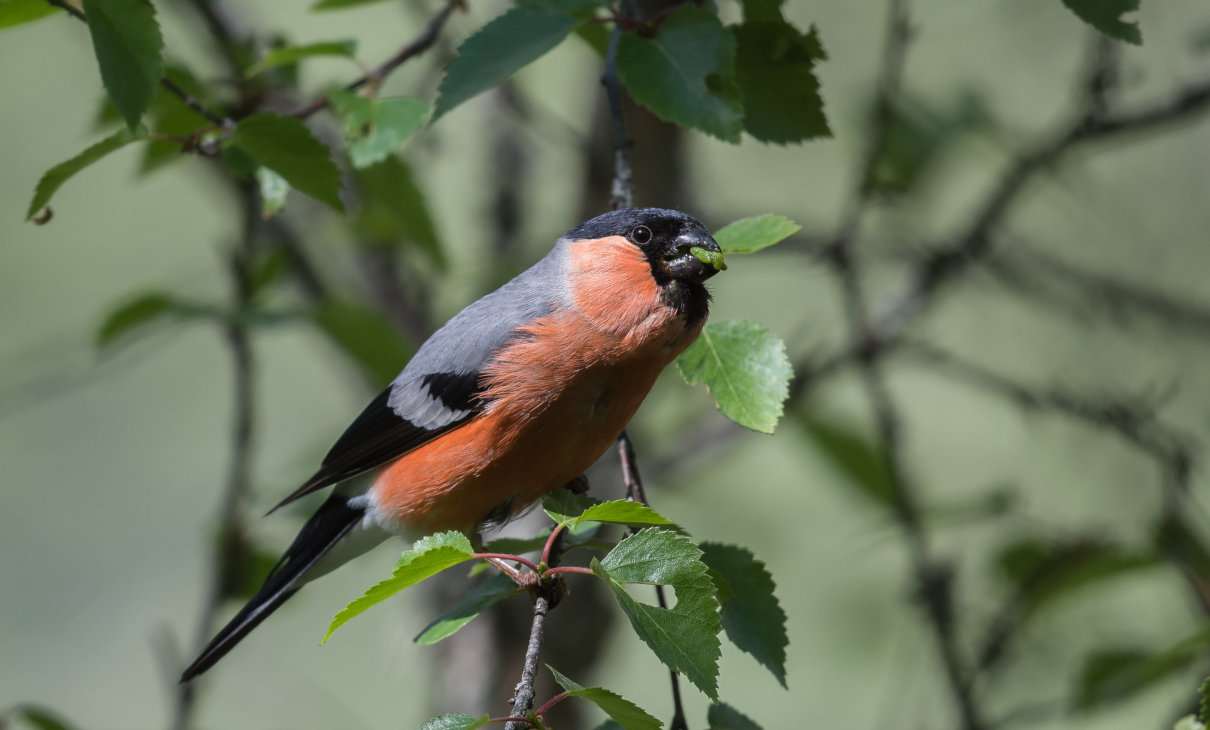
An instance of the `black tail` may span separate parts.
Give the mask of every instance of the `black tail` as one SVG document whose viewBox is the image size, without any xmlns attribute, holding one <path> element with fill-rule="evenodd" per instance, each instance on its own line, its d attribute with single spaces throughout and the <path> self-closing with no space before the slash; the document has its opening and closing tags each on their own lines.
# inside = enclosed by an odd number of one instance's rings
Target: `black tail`
<svg viewBox="0 0 1210 730">
<path fill-rule="evenodd" d="M 307 522 L 266 579 L 262 587 L 209 643 L 194 662 L 184 670 L 180 682 L 187 682 L 206 671 L 230 651 L 249 633 L 293 595 L 300 588 L 299 579 L 321 559 L 363 516 L 364 511 L 348 506 L 347 497 L 332 495 Z"/>
</svg>

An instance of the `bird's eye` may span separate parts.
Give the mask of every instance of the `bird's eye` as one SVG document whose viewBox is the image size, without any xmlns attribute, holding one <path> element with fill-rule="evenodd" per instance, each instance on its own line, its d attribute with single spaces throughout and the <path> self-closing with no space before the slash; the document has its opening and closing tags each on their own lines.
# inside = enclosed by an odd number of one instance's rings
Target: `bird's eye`
<svg viewBox="0 0 1210 730">
<path fill-rule="evenodd" d="M 630 233 L 630 237 L 636 244 L 643 245 L 647 243 L 651 240 L 653 235 L 650 229 L 645 226 L 641 225 L 634 228 Z"/>
</svg>

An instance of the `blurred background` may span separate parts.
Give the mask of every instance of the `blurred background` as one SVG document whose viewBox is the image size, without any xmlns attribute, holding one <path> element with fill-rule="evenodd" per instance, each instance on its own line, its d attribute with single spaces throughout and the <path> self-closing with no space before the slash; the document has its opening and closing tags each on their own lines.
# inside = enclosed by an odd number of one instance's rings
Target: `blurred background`
<svg viewBox="0 0 1210 730">
<path fill-rule="evenodd" d="M 750 658 L 724 646 L 721 695 L 765 727 L 958 728 L 960 711 L 938 647 L 948 641 L 965 667 L 984 727 L 1167 728 L 1190 707 L 1206 665 L 1210 528 L 1202 447 L 1210 433 L 1210 118 L 1198 97 L 1167 122 L 1067 145 L 1063 137 L 1089 109 L 1111 116 L 1183 104 L 1181 93 L 1210 80 L 1210 8 L 1198 0 L 1143 1 L 1141 47 L 1106 43 L 1055 0 L 914 1 L 901 87 L 879 122 L 874 101 L 888 33 L 885 4 L 789 1 L 785 12 L 801 27 L 817 24 L 830 58 L 817 69 L 834 137 L 797 146 L 733 145 L 665 126 L 631 107 L 638 204 L 682 207 L 712 226 L 768 211 L 801 221 L 804 233 L 712 280 L 715 319 L 758 319 L 786 341 L 799 378 L 776 436 L 744 432 L 715 413 L 708 395 L 667 372 L 631 427 L 654 506 L 701 538 L 747 545 L 769 566 L 790 621 L 788 691 Z M 234 385 L 230 333 L 211 323 L 175 319 L 100 349 L 94 343 L 107 312 L 140 293 L 160 290 L 193 302 L 230 300 L 227 259 L 242 235 L 241 200 L 195 156 L 144 174 L 133 146 L 85 172 L 62 189 L 49 225 L 22 221 L 40 173 L 94 141 L 102 93 L 86 31 L 58 16 L 0 35 L 0 242 L 0 706 L 36 701 L 84 727 L 135 730 L 167 726 L 177 701 L 174 666 L 193 649 L 212 578 L 224 499 L 233 474 Z M 420 245 L 367 246 L 334 216 L 294 193 L 280 225 L 308 255 L 327 295 L 344 303 L 322 317 L 286 316 L 250 326 L 248 493 L 238 502 L 240 555 L 281 550 L 307 509 L 260 519 L 266 508 L 299 483 L 423 333 L 543 254 L 560 233 L 607 207 L 609 163 L 598 55 L 574 37 L 505 86 L 467 103 L 412 141 L 404 154 L 428 205 L 444 262 Z M 304 591 L 211 673 L 196 697 L 196 728 L 411 728 L 438 712 L 501 707 L 516 676 L 516 618 L 503 608 L 439 648 L 411 643 L 444 601 L 440 590 L 410 591 L 318 645 L 330 615 L 391 569 L 401 544 L 389 544 Z M 890 125 L 860 227 L 850 239 L 875 319 L 906 328 L 892 353 L 875 330 L 868 341 L 894 400 L 896 456 L 922 515 L 920 529 L 905 531 L 881 469 L 879 420 L 868 404 L 834 259 L 877 124 Z M 551 616 L 551 631 L 575 653 L 573 678 L 617 690 L 662 718 L 670 713 L 665 669 L 586 588 Z M 238 22 L 303 41 L 356 37 L 361 59 L 384 59 L 420 29 L 431 10 L 391 3 L 317 16 L 297 2 L 228 3 Z M 391 75 L 385 92 L 430 95 L 456 42 L 504 7 L 477 2 L 451 20 L 438 52 Z M 202 74 L 223 75 L 190 2 L 157 2 L 169 51 Z M 295 313 L 314 305 L 311 293 L 284 274 L 260 296 L 270 310 Z M 345 60 L 318 60 L 304 65 L 299 84 L 308 94 L 357 73 Z M 589 475 L 599 496 L 621 492 L 612 453 Z M 989 216 L 989 201 L 1025 159 L 1010 202 Z M 705 697 L 687 688 L 690 727 L 704 728 Z M 905 547 L 920 538 L 928 547 L 925 573 Z M 595 727 L 595 714 L 559 727 Z M 924 280 L 918 301 L 899 297 Z"/>
</svg>

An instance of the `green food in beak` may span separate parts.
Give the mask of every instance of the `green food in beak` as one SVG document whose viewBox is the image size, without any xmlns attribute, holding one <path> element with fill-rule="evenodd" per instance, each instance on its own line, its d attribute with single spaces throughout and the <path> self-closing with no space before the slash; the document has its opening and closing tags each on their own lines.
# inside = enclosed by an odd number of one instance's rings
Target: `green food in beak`
<svg viewBox="0 0 1210 730">
<path fill-rule="evenodd" d="M 690 253 L 701 262 L 710 266 L 719 271 L 723 271 L 727 269 L 724 254 L 720 252 L 711 251 L 701 247 L 694 246 L 690 249 Z"/>
</svg>

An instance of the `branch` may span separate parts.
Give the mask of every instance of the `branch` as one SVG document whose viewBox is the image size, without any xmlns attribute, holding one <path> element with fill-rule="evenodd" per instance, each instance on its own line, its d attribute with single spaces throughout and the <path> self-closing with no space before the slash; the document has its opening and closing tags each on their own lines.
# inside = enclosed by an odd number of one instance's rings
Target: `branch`
<svg viewBox="0 0 1210 730">
<path fill-rule="evenodd" d="M 549 612 L 557 604 L 561 588 L 560 577 L 550 580 L 539 577 L 533 588 L 535 598 L 530 633 L 524 658 L 521 676 L 515 690 L 510 717 L 517 718 L 506 723 L 505 730 L 524 730 L 532 725 L 526 718 L 533 706 L 535 695 L 535 688 L 546 619 Z M 545 547 L 543 552 L 547 566 L 555 567 L 561 553 L 561 532 L 557 538 Z"/>
<path fill-rule="evenodd" d="M 211 638 L 218 613 L 234 579 L 247 563 L 247 543 L 241 518 L 240 505 L 250 489 L 255 426 L 255 365 L 248 328 L 239 315 L 251 304 L 250 260 L 259 222 L 255 192 L 246 184 L 243 189 L 243 230 L 239 247 L 230 254 L 227 262 L 233 287 L 232 314 L 224 328 L 225 339 L 232 356 L 234 378 L 232 448 L 226 483 L 219 509 L 219 541 L 211 556 L 211 576 L 196 631 L 196 656 Z M 187 730 L 191 725 L 198 682 L 178 684 L 172 729 Z"/>
<path fill-rule="evenodd" d="M 199 101 L 166 76 L 160 79 L 160 86 L 174 95 L 183 103 L 198 114 L 216 126 L 224 128 L 229 128 L 235 125 L 233 120 L 210 110 Z M 83 12 L 64 0 L 47 0 L 48 4 L 63 10 L 76 19 L 87 24 L 87 17 Z"/>
<path fill-rule="evenodd" d="M 434 45 L 438 39 L 441 31 L 455 10 L 463 7 L 463 0 L 448 0 L 445 4 L 429 21 L 421 33 L 389 58 L 359 78 L 351 82 L 344 87 L 346 91 L 354 91 L 368 84 L 375 86 L 381 84 L 384 79 L 405 62 L 422 54 Z M 326 108 L 329 104 L 328 97 L 324 94 L 291 114 L 295 117 L 304 119 Z"/>
</svg>

